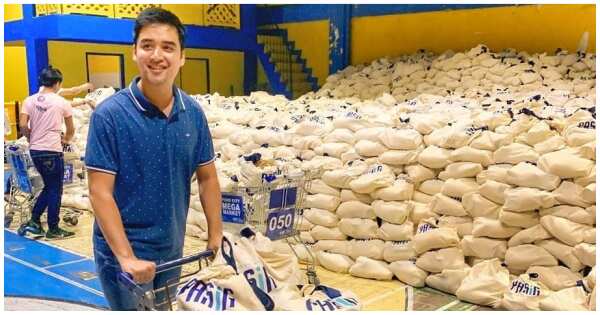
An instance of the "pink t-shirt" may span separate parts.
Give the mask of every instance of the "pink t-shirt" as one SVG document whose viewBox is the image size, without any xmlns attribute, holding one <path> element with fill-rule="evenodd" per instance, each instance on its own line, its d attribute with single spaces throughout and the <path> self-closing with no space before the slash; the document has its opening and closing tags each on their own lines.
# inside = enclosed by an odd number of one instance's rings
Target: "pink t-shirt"
<svg viewBox="0 0 600 315">
<path fill-rule="evenodd" d="M 29 116 L 29 125 L 31 130 L 30 139 L 30 149 L 35 150 L 41 150 L 58 152 L 62 152 L 61 135 L 63 119 L 72 115 L 72 109 L 70 104 L 67 100 L 55 93 L 38 93 L 24 99 L 23 112 Z"/>
</svg>

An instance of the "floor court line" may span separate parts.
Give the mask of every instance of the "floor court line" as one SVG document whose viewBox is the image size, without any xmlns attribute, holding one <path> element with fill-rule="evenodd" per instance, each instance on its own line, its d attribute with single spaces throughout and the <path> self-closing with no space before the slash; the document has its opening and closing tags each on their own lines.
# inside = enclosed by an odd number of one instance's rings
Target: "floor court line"
<svg viewBox="0 0 600 315">
<path fill-rule="evenodd" d="M 30 268 L 67 283 L 101 297 L 104 297 L 104 294 L 101 292 L 92 288 L 86 286 L 80 283 L 74 281 L 62 276 L 40 267 L 34 265 L 22 260 L 5 253 L 4 256 L 9 259 L 15 262 Z"/>
<path fill-rule="evenodd" d="M 63 266 L 67 265 L 84 261 L 88 261 L 90 259 L 88 258 L 82 258 L 80 259 L 56 264 L 43 267 L 41 268 L 46 269 L 47 269 L 55 267 Z"/>
</svg>

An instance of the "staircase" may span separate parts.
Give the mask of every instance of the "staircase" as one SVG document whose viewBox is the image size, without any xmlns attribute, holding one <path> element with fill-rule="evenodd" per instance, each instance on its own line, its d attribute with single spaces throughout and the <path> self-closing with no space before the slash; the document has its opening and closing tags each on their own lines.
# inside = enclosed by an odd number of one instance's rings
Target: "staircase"
<svg viewBox="0 0 600 315">
<path fill-rule="evenodd" d="M 289 41 L 287 35 L 287 31 L 276 28 L 274 29 L 262 29 L 258 30 L 257 39 L 259 47 L 258 55 L 269 81 L 273 93 L 285 95 L 288 99 L 294 99 L 304 94 L 318 89 L 317 79 L 312 76 L 312 70 L 306 66 L 306 60 L 301 57 L 301 50 L 295 49 L 293 41 Z"/>
</svg>

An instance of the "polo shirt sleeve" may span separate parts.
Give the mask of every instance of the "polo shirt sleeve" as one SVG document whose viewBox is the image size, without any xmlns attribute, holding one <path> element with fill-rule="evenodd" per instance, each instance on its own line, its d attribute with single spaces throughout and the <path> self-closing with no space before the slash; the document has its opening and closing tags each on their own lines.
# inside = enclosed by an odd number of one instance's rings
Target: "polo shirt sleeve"
<svg viewBox="0 0 600 315">
<path fill-rule="evenodd" d="M 32 111 L 32 107 L 33 101 L 32 103 L 31 97 L 27 97 L 24 102 L 22 108 L 22 113 L 24 113 L 28 115 L 29 116 L 31 116 Z"/>
<path fill-rule="evenodd" d="M 196 167 L 206 165 L 212 163 L 216 157 L 214 151 L 212 139 L 209 127 L 208 126 L 207 120 L 202 110 L 200 110 L 199 129 L 199 134 L 198 144 L 196 147 L 195 158 L 196 156 Z"/>
<path fill-rule="evenodd" d="M 117 137 L 115 127 L 111 124 L 109 120 L 94 112 L 91 116 L 85 155 L 85 164 L 87 168 L 112 174 L 118 173 L 119 169 L 119 162 L 117 150 Z"/>
</svg>

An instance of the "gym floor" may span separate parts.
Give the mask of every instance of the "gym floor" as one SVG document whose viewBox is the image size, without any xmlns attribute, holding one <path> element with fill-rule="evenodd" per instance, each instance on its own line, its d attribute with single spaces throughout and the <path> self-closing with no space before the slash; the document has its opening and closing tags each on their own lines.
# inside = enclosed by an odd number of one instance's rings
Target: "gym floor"
<svg viewBox="0 0 600 315">
<path fill-rule="evenodd" d="M 33 240 L 18 236 L 15 231 L 19 222 L 13 222 L 9 228 L 4 230 L 5 302 L 5 309 L 16 310 L 36 309 L 41 310 L 77 310 L 89 307 L 104 309 L 108 308 L 94 268 L 91 240 L 93 220 L 92 214 L 84 211 L 77 226 L 71 228 L 77 236 L 69 239 L 48 241 L 42 240 Z M 363 305 L 363 310 L 393 310 L 397 311 L 420 310 L 454 310 L 469 311 L 490 309 L 459 301 L 454 296 L 429 288 L 415 289 L 396 280 L 388 281 L 380 281 L 358 278 L 345 274 L 338 274 L 318 267 L 317 274 L 323 284 L 352 291 L 359 297 Z M 191 237 L 186 237 L 184 248 L 184 255 L 190 255 L 205 249 L 205 242 Z M 191 271 L 194 266 L 185 266 L 184 271 Z M 52 303 L 48 301 L 60 301 L 69 303 Z"/>
</svg>

